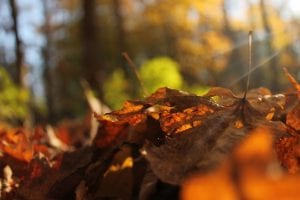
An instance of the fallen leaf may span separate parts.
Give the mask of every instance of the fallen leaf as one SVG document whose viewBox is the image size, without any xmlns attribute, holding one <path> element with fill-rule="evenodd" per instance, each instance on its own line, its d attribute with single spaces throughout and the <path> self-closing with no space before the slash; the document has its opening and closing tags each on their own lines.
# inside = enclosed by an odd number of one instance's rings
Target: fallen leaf
<svg viewBox="0 0 300 200">
<path fill-rule="evenodd" d="M 276 158 L 273 146 L 273 133 L 268 129 L 264 129 L 258 128 L 251 133 L 247 139 L 240 144 L 233 152 L 231 157 L 226 160 L 219 168 L 206 174 L 201 174 L 189 177 L 184 183 L 181 194 L 182 199 L 186 200 L 199 199 L 221 199 L 219 200 L 236 199 L 298 199 L 300 189 L 297 183 L 300 179 L 299 175 L 293 176 L 285 174 Z"/>
</svg>

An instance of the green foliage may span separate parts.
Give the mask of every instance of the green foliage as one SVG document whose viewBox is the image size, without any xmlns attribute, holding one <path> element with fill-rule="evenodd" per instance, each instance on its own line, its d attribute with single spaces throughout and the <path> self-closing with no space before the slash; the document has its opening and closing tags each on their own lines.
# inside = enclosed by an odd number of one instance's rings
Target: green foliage
<svg viewBox="0 0 300 200">
<path fill-rule="evenodd" d="M 3 67 L 0 67 L 0 118 L 3 120 L 8 120 L 12 121 L 17 120 L 24 120 L 28 113 L 28 109 L 27 104 L 29 97 L 28 92 L 25 91 L 16 86 L 12 81 L 10 76 L 9 75 Z"/>
<path fill-rule="evenodd" d="M 180 89 L 182 86 L 183 82 L 182 77 L 179 71 L 179 66 L 176 61 L 175 61 L 168 57 L 158 57 L 152 59 L 148 61 L 142 65 L 140 70 L 141 78 L 147 90 L 152 93 L 153 92 L 157 89 L 161 87 L 168 87 L 176 89 Z"/>
<path fill-rule="evenodd" d="M 104 89 L 104 98 L 106 102 L 111 108 L 116 109 L 121 108 L 122 104 L 127 100 L 130 99 L 130 98 L 126 91 L 128 88 L 128 83 L 126 79 L 123 71 L 117 68 L 105 82 L 103 87 Z"/>
<path fill-rule="evenodd" d="M 201 96 L 207 93 L 209 89 L 209 87 L 207 86 L 203 86 L 194 85 L 186 87 L 185 86 L 184 90 L 197 95 Z"/>
</svg>

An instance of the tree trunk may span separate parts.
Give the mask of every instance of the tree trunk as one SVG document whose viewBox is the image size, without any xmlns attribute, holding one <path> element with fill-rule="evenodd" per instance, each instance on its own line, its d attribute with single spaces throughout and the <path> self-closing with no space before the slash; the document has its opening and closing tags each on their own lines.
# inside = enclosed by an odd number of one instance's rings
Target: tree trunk
<svg viewBox="0 0 300 200">
<path fill-rule="evenodd" d="M 52 89 L 53 85 L 52 83 L 51 68 L 50 69 L 51 63 L 51 58 L 50 58 L 52 46 L 51 21 L 51 17 L 49 9 L 49 4 L 48 0 L 42 0 L 43 9 L 44 21 L 43 31 L 45 40 L 46 42 L 43 48 L 42 49 L 42 53 L 44 64 L 43 79 L 44 83 L 46 100 L 48 113 L 47 118 L 47 122 L 51 122 L 55 118 L 54 105 L 54 101 Z"/>
<path fill-rule="evenodd" d="M 122 0 L 113 0 L 113 10 L 116 26 L 116 59 L 119 66 L 117 66 L 122 68 L 125 74 L 125 76 L 130 82 L 130 88 L 128 88 L 128 93 L 129 93 L 133 96 L 138 96 L 139 94 L 139 84 L 137 79 L 134 74 L 135 74 L 129 66 L 125 59 L 122 57 L 122 53 L 125 52 L 129 53 L 126 44 L 126 34 L 124 22 L 124 15 L 122 11 L 122 7 L 124 6 Z"/>
<path fill-rule="evenodd" d="M 272 43 L 273 39 L 272 31 L 268 20 L 268 16 L 264 0 L 260 0 L 260 7 L 262 20 L 263 26 L 267 36 L 266 40 L 266 44 L 267 54 L 268 56 L 272 54 L 272 52 L 273 54 L 275 49 Z M 270 77 L 270 83 L 269 88 L 274 90 L 277 91 L 279 86 L 278 82 L 279 78 L 278 62 L 278 58 L 276 57 L 269 61 L 269 69 L 270 69 L 272 74 Z"/>
<path fill-rule="evenodd" d="M 16 70 L 15 81 L 19 86 L 23 88 L 25 87 L 24 78 L 25 73 L 24 66 L 24 56 L 22 42 L 19 35 L 18 20 L 18 11 L 17 7 L 16 2 L 15 0 L 9 0 L 9 3 L 11 11 L 11 17 L 13 21 L 12 28 L 14 33 L 15 43 L 15 50 L 16 62 L 15 60 Z"/>
<path fill-rule="evenodd" d="M 243 55 L 239 52 L 241 51 L 240 47 L 235 47 L 235 43 L 237 42 L 237 38 L 236 34 L 238 34 L 232 29 L 228 15 L 226 5 L 227 1 L 223 0 L 222 4 L 223 20 L 224 28 L 223 26 L 223 31 L 224 33 L 233 45 L 230 54 L 229 60 L 228 67 L 222 75 L 221 77 L 222 81 L 223 84 L 228 82 L 228 80 L 234 80 L 246 73 L 247 65 L 241 60 Z M 246 82 L 244 78 L 238 85 L 238 86 L 235 85 L 236 88 L 242 90 L 245 88 Z"/>
<path fill-rule="evenodd" d="M 125 34 L 124 21 L 122 11 L 122 4 L 121 0 L 113 0 L 113 7 L 114 15 L 116 23 L 116 27 L 117 45 L 118 51 L 117 53 L 119 54 L 118 57 L 121 56 L 122 52 L 127 51 L 126 46 L 125 38 Z M 123 60 L 119 63 L 121 64 L 124 64 L 123 59 L 120 60 Z M 126 68 L 125 71 L 127 70 Z M 124 67 L 123 65 L 122 67 Z"/>
<path fill-rule="evenodd" d="M 19 29 L 18 22 L 19 24 L 18 17 L 18 10 L 17 5 L 15 0 L 9 0 L 9 2 L 11 13 L 11 17 L 13 22 L 12 24 L 12 28 L 15 40 L 15 50 L 16 62 L 15 60 L 16 72 L 14 78 L 15 82 L 21 89 L 25 90 L 31 95 L 29 90 L 25 82 L 25 78 L 26 72 L 25 70 L 24 59 L 23 44 L 20 38 Z M 33 107 L 32 102 L 27 102 L 28 112 L 26 117 L 22 124 L 25 127 L 32 127 L 33 125 L 33 117 L 34 119 L 33 112 Z"/>
<path fill-rule="evenodd" d="M 97 35 L 98 34 L 96 22 L 96 0 L 82 0 L 83 17 L 82 22 L 82 34 L 83 56 L 83 65 L 82 67 L 84 76 L 90 85 L 92 89 L 96 89 L 99 93 L 100 98 L 103 99 L 103 95 L 102 86 L 104 81 L 105 75 L 105 71 L 103 68 L 101 61 L 101 53 L 99 47 Z"/>
</svg>

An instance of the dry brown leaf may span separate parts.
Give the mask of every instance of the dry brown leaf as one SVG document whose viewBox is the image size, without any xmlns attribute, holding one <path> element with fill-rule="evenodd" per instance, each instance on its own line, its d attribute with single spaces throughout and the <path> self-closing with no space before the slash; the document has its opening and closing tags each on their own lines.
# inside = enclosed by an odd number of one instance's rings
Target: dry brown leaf
<svg viewBox="0 0 300 200">
<path fill-rule="evenodd" d="M 220 88 L 214 89 L 206 95 L 212 98 L 217 97 L 216 102 L 223 104 L 218 106 L 212 106 L 206 109 L 202 112 L 196 112 L 189 115 L 183 111 L 175 115 L 171 120 L 172 128 L 181 134 L 172 135 L 172 129 L 166 129 L 162 126 L 162 130 L 170 131 L 165 134 L 170 136 L 165 138 L 165 144 L 158 146 L 153 145 L 149 143 L 145 145 L 146 157 L 153 171 L 162 181 L 173 184 L 180 184 L 184 178 L 195 171 L 200 171 L 204 172 L 217 166 L 232 150 L 232 149 L 248 135 L 250 131 L 258 127 L 265 126 L 271 129 L 278 129 L 284 132 L 283 124 L 279 122 L 273 122 L 269 121 L 258 111 L 253 108 L 247 100 L 236 98 L 229 90 Z M 193 122 L 199 126 L 192 127 Z M 200 104 L 199 107 L 207 108 Z M 219 92 L 222 96 L 217 96 Z M 210 102 L 205 104 L 209 106 Z M 211 110 L 207 113 L 205 110 Z"/>
<path fill-rule="evenodd" d="M 300 189 L 297 183 L 300 179 L 300 175 L 292 176 L 284 173 L 281 168 L 274 155 L 273 145 L 272 141 L 273 135 L 269 129 L 257 129 L 233 152 L 232 156 L 217 169 L 209 173 L 191 177 L 184 183 L 181 196 L 184 200 L 201 199 L 221 199 L 219 200 L 236 199 L 298 199 Z"/>
</svg>

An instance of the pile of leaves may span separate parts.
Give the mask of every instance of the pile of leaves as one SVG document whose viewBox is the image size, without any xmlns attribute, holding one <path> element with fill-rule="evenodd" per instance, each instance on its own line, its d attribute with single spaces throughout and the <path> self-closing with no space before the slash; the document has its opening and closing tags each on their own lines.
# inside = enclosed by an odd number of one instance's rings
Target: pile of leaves
<svg viewBox="0 0 300 200">
<path fill-rule="evenodd" d="M 2 173 L 0 184 L 1 199 L 86 199 L 176 199 L 180 198 L 185 199 L 294 199 L 300 196 L 299 175 L 300 161 L 300 86 L 291 75 L 285 72 L 296 91 L 273 95 L 267 88 L 254 89 L 241 96 L 233 94 L 228 88 L 213 87 L 206 95 L 200 96 L 168 88 L 161 88 L 143 100 L 139 101 L 126 101 L 122 109 L 102 115 L 95 115 L 100 125 L 95 138 L 83 137 L 75 142 L 70 142 L 73 133 L 62 133 L 41 129 L 37 129 L 33 134 L 22 130 L 0 130 L 0 137 L 0 169 Z"/>
</svg>

